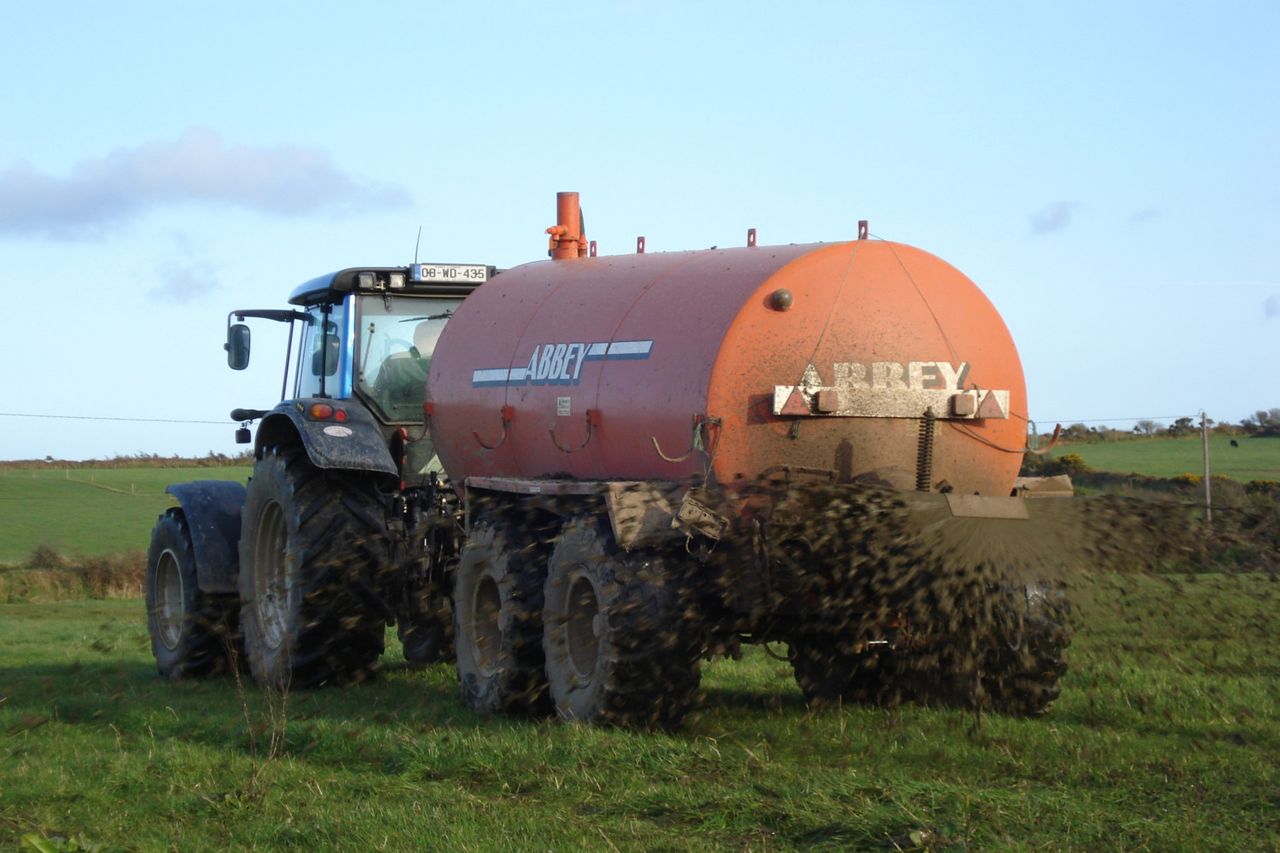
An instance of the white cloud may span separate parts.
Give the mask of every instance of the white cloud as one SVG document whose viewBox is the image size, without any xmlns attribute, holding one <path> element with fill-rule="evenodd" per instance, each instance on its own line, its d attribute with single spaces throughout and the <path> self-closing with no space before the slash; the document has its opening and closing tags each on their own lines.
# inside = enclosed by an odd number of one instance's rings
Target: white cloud
<svg viewBox="0 0 1280 853">
<path fill-rule="evenodd" d="M 297 216 L 330 211 L 350 211 L 379 206 L 404 206 L 409 196 L 402 188 L 361 181 L 335 166 L 328 155 L 319 149 L 291 146 L 269 148 L 227 144 L 215 131 L 198 127 L 187 130 L 176 141 L 150 143 L 77 163 L 66 178 L 42 173 L 23 163 L 0 172 L 0 234 L 34 234 L 58 238 L 79 238 L 100 236 L 109 227 L 157 207 L 186 203 L 218 204 L 281 216 Z"/>
<path fill-rule="evenodd" d="M 1064 201 L 1058 201 L 1048 205 L 1041 209 L 1030 214 L 1029 219 L 1032 233 L 1036 235 L 1047 234 L 1063 230 L 1069 225 L 1078 206 L 1078 202 Z"/>
<path fill-rule="evenodd" d="M 219 284 L 212 271 L 205 266 L 189 262 L 170 261 L 158 267 L 159 285 L 151 289 L 148 294 L 153 300 L 177 304 L 187 304 L 195 299 L 218 289 Z"/>
</svg>

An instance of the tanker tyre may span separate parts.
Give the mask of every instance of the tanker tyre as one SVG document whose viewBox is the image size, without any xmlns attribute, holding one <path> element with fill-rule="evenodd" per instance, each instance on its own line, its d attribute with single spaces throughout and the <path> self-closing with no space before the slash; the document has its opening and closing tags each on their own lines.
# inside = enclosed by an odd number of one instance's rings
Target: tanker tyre
<svg viewBox="0 0 1280 853">
<path fill-rule="evenodd" d="M 227 669 L 235 637 L 234 607 L 225 596 L 214 596 L 199 590 L 192 540 L 184 512 L 179 508 L 170 508 L 159 518 L 153 530 L 148 556 L 145 590 L 148 629 L 159 675 L 174 680 L 208 675 Z"/>
<path fill-rule="evenodd" d="M 497 516 L 475 521 L 465 543 L 456 573 L 453 597 L 454 645 L 462 700 L 469 709 L 484 714 L 507 713 L 541 716 L 550 712 L 541 641 L 543 593 L 545 574 L 545 549 L 529 543 L 523 548 L 511 525 Z"/>
<path fill-rule="evenodd" d="M 979 676 L 982 706 L 1011 716 L 1028 717 L 1044 715 L 1060 693 L 1060 680 L 1068 668 L 1064 653 L 1071 640 L 1070 607 L 1062 591 L 1050 585 L 1032 582 L 1006 590 L 1001 617 L 996 622 L 991 651 L 984 660 Z"/>
<path fill-rule="evenodd" d="M 654 552 L 617 553 L 606 523 L 589 515 L 570 520 L 562 533 L 549 561 L 544 614 L 544 648 L 551 695 L 558 714 L 565 719 L 646 728 L 677 728 L 696 703 L 700 679 L 699 662 L 702 649 L 695 626 L 689 623 L 680 586 L 661 555 Z"/>
<path fill-rule="evenodd" d="M 373 674 L 384 644 L 384 622 L 380 616 L 372 616 L 358 592 L 387 565 L 387 540 L 383 512 L 371 487 L 358 478 L 317 469 L 296 445 L 267 448 L 256 464 L 243 507 L 239 581 L 241 604 L 241 625 L 249 668 L 256 682 L 273 689 L 304 688 L 361 680 Z"/>
<path fill-rule="evenodd" d="M 840 648 L 839 638 L 828 636 L 803 635 L 790 640 L 788 656 L 796 682 L 808 703 L 815 706 L 838 704 L 846 701 L 864 704 L 892 704 L 897 697 L 893 692 L 894 682 L 891 653 L 887 652 L 859 652 Z"/>
<path fill-rule="evenodd" d="M 408 664 L 425 665 L 453 659 L 455 657 L 453 623 L 449 598 L 431 590 L 421 590 L 410 594 L 415 598 L 410 613 L 405 614 L 397 621 L 397 634 L 402 643 L 404 656 Z"/>
</svg>

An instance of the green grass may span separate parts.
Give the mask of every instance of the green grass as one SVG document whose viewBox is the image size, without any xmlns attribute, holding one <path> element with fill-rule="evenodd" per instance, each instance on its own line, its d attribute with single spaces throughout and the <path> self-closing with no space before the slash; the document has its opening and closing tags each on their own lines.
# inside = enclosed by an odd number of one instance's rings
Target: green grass
<svg viewBox="0 0 1280 853">
<path fill-rule="evenodd" d="M 166 485 L 198 479 L 246 480 L 251 470 L 247 467 L 66 469 L 55 467 L 31 470 L 0 468 L 0 510 L 4 516 L 4 534 L 0 541 L 0 564 L 24 561 L 38 545 L 47 545 L 62 553 L 75 556 L 118 554 L 127 551 L 144 551 L 148 546 L 151 528 L 160 512 L 177 502 L 163 492 Z"/>
<path fill-rule="evenodd" d="M 1166 478 L 1188 473 L 1199 475 L 1203 473 L 1202 439 L 1197 435 L 1177 438 L 1156 438 L 1063 445 L 1054 449 L 1052 456 L 1057 457 L 1070 453 L 1079 454 L 1091 469 L 1121 473 L 1133 473 Z M 1280 480 L 1280 438 L 1237 438 L 1238 447 L 1231 447 L 1229 436 L 1210 436 L 1210 473 L 1227 477 L 1243 483 L 1252 480 Z"/>
<path fill-rule="evenodd" d="M 140 601 L 0 605 L 0 847 L 17 845 L 24 835 L 77 838 L 112 849 L 344 848 L 361 849 L 894 849 L 919 843 L 937 850 L 993 849 L 1280 850 L 1280 670 L 1273 643 L 1280 634 L 1280 584 L 1252 576 L 1202 576 L 1175 589 L 1154 578 L 1132 578 L 1121 588 L 1090 586 L 1063 696 L 1048 719 L 1019 720 L 911 706 L 892 711 L 857 707 L 809 712 L 792 683 L 788 665 L 758 651 L 707 667 L 704 704 L 681 733 L 652 734 L 472 715 L 459 704 L 452 667 L 409 670 L 393 651 L 379 680 L 352 688 L 294 693 L 281 704 L 228 678 L 169 684 L 154 675 Z M 268 741 L 273 730 L 284 738 L 273 756 Z"/>
</svg>

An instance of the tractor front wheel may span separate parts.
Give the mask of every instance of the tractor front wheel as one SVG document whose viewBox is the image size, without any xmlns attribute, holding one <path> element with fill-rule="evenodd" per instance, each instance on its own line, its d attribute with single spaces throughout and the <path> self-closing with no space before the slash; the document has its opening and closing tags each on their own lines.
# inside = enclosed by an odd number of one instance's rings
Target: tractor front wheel
<svg viewBox="0 0 1280 853">
<path fill-rule="evenodd" d="M 185 515 L 180 508 L 171 508 L 160 517 L 154 527 L 148 557 L 145 590 L 149 632 L 159 674 L 170 679 L 201 676 L 225 669 L 228 664 L 235 637 L 234 607 L 223 597 L 206 594 L 199 589 L 192 541 Z"/>
</svg>

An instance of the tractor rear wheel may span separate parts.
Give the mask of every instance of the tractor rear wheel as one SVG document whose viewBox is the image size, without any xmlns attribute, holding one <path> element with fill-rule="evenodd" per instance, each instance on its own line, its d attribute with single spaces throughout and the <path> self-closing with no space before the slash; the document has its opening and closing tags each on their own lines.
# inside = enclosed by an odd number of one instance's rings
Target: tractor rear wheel
<svg viewBox="0 0 1280 853">
<path fill-rule="evenodd" d="M 176 680 L 186 677 L 197 677 L 224 670 L 228 664 L 235 633 L 234 607 L 225 596 L 208 595 L 199 589 L 193 545 L 184 512 L 179 508 L 170 508 L 159 518 L 153 530 L 145 580 L 145 596 L 152 649 L 160 676 Z"/>
<path fill-rule="evenodd" d="M 557 713 L 566 719 L 644 727 L 678 727 L 696 701 L 700 677 L 698 632 L 686 621 L 680 587 L 663 558 L 657 553 L 618 554 L 606 524 L 593 516 L 580 516 L 568 522 L 551 555 L 547 574 L 544 616 L 544 644 L 548 682 Z"/>
<path fill-rule="evenodd" d="M 453 597 L 454 641 L 462 700 L 467 707 L 480 713 L 546 714 L 549 710 L 541 640 L 545 549 L 522 543 L 510 524 L 496 514 L 474 522 L 463 549 L 455 578 Z"/>
<path fill-rule="evenodd" d="M 383 648 L 384 621 L 370 613 L 357 591 L 373 580 L 388 558 L 384 514 L 371 487 L 354 477 L 317 470 L 298 446 L 268 447 L 256 464 L 242 512 L 240 571 L 241 623 L 250 670 L 258 683 L 275 688 L 308 687 L 369 677 Z"/>
</svg>

